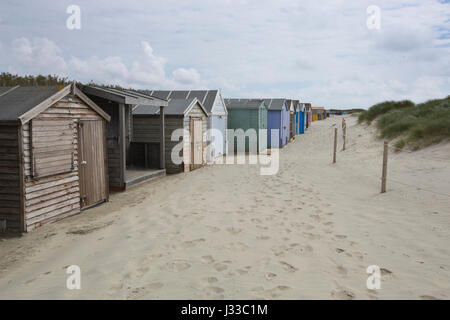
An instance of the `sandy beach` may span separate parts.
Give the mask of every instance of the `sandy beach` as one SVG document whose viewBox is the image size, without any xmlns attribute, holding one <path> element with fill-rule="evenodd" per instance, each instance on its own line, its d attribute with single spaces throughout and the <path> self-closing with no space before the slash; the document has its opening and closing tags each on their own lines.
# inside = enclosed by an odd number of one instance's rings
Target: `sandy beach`
<svg viewBox="0 0 450 320">
<path fill-rule="evenodd" d="M 111 195 L 110 202 L 67 219 L 47 225 L 21 237 L 7 237 L 0 241 L 0 299 L 450 299 L 450 143 L 439 144 L 416 152 L 389 153 L 387 194 L 380 194 L 380 182 L 383 142 L 376 138 L 376 128 L 356 124 L 356 117 L 346 116 L 348 137 L 346 151 L 341 151 L 342 141 L 339 135 L 337 163 L 332 165 L 333 132 L 336 125 L 340 130 L 342 117 L 338 116 L 313 123 L 311 128 L 280 151 L 280 170 L 276 176 L 260 176 L 258 165 L 211 165 L 187 174 L 177 174 L 139 185 L 126 192 Z M 81 267 L 82 290 L 67 290 L 66 285 L 66 268 L 69 264 Z M 377 264 L 381 269 L 381 289 L 368 291 L 366 268 Z"/>
</svg>

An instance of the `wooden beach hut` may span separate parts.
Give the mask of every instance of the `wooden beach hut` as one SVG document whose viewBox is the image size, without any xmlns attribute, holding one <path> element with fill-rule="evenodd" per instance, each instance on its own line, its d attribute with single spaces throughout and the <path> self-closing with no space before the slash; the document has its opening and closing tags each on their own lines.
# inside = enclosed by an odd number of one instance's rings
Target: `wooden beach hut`
<svg viewBox="0 0 450 320">
<path fill-rule="evenodd" d="M 161 166 L 157 168 L 153 168 L 146 166 L 145 159 L 148 155 L 144 152 L 145 146 L 139 145 L 133 142 L 133 125 L 132 108 L 136 105 L 142 104 L 155 106 L 161 111 L 158 115 L 160 121 L 164 126 L 164 108 L 169 103 L 165 100 L 133 91 L 124 90 L 120 90 L 90 86 L 82 86 L 79 88 L 105 112 L 111 117 L 111 121 L 107 124 L 107 148 L 108 162 L 109 184 L 111 190 L 122 191 L 131 186 L 141 182 L 165 175 L 164 161 L 161 162 Z M 160 147 L 164 149 L 164 141 L 163 136 L 160 132 Z"/>
<path fill-rule="evenodd" d="M 287 144 L 289 135 L 290 111 L 287 106 L 286 99 L 264 99 L 266 104 L 268 107 L 268 137 L 267 139 L 268 147 L 275 148 L 281 148 Z M 279 137 L 278 141 L 272 141 L 271 136 L 271 130 L 278 130 L 279 134 Z"/>
<path fill-rule="evenodd" d="M 197 98 L 207 112 L 208 113 L 207 126 L 207 130 L 214 129 L 206 135 L 208 148 L 207 147 L 206 161 L 209 163 L 215 159 L 221 157 L 227 153 L 227 144 L 226 135 L 228 111 L 220 90 L 174 90 L 170 91 L 158 90 L 145 90 L 144 92 L 154 96 L 166 99 L 188 99 Z"/>
<path fill-rule="evenodd" d="M 311 104 L 309 103 L 304 103 L 306 116 L 307 120 L 306 121 L 306 126 L 305 124 L 306 130 L 311 125 L 312 119 L 312 113 Z"/>
<path fill-rule="evenodd" d="M 268 109 L 264 100 L 260 99 L 225 99 L 228 111 L 228 129 L 236 130 L 241 129 L 245 132 L 250 129 L 255 129 L 257 136 L 257 143 L 256 152 L 260 153 L 267 149 L 267 135 L 266 131 L 260 131 L 263 130 L 267 130 L 267 123 Z M 245 140 L 245 152 L 249 152 L 250 150 L 249 144 L 250 138 L 246 137 Z M 234 141 L 230 141 L 233 145 L 234 152 L 238 151 L 238 140 L 236 137 Z"/>
<path fill-rule="evenodd" d="M 163 157 L 158 156 L 152 161 L 163 161 L 168 174 L 169 173 L 187 172 L 205 165 L 206 161 L 206 133 L 208 117 L 208 113 L 197 98 L 189 98 L 187 99 L 170 99 L 167 106 L 164 109 L 165 119 L 163 124 L 160 120 L 160 108 L 150 105 L 141 104 L 133 107 L 133 120 L 134 124 L 133 141 L 141 143 L 149 143 L 157 146 L 155 150 L 163 153 Z M 162 124 L 164 127 L 164 149 L 160 148 L 161 128 Z M 181 135 L 177 135 L 176 129 L 184 129 Z M 173 141 L 173 133 L 179 140 Z M 178 160 L 174 158 L 173 153 L 180 157 Z M 161 166 L 160 162 L 155 165 Z"/>
<path fill-rule="evenodd" d="M 0 222 L 8 231 L 27 232 L 43 224 L 76 214 L 83 210 L 109 199 L 106 148 L 106 124 L 111 118 L 73 84 L 65 87 L 0 87 Z"/>
</svg>

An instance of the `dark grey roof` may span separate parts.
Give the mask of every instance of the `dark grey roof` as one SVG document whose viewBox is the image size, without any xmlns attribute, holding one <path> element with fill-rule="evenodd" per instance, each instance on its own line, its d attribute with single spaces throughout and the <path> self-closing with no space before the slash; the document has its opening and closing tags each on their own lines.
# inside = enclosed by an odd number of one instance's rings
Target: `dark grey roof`
<svg viewBox="0 0 450 320">
<path fill-rule="evenodd" d="M 182 116 L 191 105 L 196 102 L 202 105 L 195 97 L 187 99 L 170 99 L 167 106 L 163 109 L 166 115 L 178 115 Z M 154 115 L 159 114 L 159 108 L 157 107 L 145 105 L 138 105 L 133 111 L 133 115 Z"/>
<path fill-rule="evenodd" d="M 189 95 L 189 91 L 172 91 L 170 94 L 169 98 L 172 99 L 185 99 L 190 98 Z M 198 99 L 201 101 L 203 100 Z"/>
<path fill-rule="evenodd" d="M 225 103 L 226 103 L 228 109 L 257 109 L 262 105 L 260 104 L 265 104 L 265 101 L 262 99 L 225 99 Z"/>
<path fill-rule="evenodd" d="M 148 94 L 152 96 L 157 97 L 159 98 L 168 100 L 170 92 L 171 91 L 159 91 L 161 90 L 156 91 L 146 90 L 142 90 L 141 92 Z"/>
<path fill-rule="evenodd" d="M 141 92 L 154 96 L 163 98 L 164 99 L 176 99 L 197 98 L 209 114 L 214 106 L 214 102 L 219 91 L 220 90 L 159 90 L 141 90 Z"/>
<path fill-rule="evenodd" d="M 11 87 L 0 87 L 0 120 L 5 121 L 17 120 L 24 114 L 55 94 L 59 91 L 58 87 L 41 87 L 37 86 L 21 87 L 19 86 L 15 88 Z"/>
<path fill-rule="evenodd" d="M 88 86 L 82 85 L 81 89 L 85 94 L 96 96 L 113 101 L 126 104 L 130 104 L 134 105 L 141 104 L 163 106 L 167 106 L 167 100 L 161 97 L 155 96 L 150 95 L 146 93 L 127 90 L 120 90 L 109 88 L 104 88 L 92 86 Z"/>
<path fill-rule="evenodd" d="M 285 105 L 286 99 L 264 99 L 266 103 L 268 106 L 269 110 L 281 110 L 283 109 Z"/>
<path fill-rule="evenodd" d="M 142 105 L 137 105 L 133 110 L 133 115 L 154 115 L 159 114 L 160 108 L 156 106 Z M 166 106 L 165 108 L 167 108 Z"/>
</svg>

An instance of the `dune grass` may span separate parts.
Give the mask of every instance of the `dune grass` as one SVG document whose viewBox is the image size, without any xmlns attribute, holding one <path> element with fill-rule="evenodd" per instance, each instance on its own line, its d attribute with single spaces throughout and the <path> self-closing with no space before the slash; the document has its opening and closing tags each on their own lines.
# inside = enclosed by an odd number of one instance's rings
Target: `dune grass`
<svg viewBox="0 0 450 320">
<path fill-rule="evenodd" d="M 380 133 L 380 137 L 389 140 L 397 139 L 394 145 L 399 151 L 406 147 L 415 150 L 437 143 L 450 138 L 450 96 L 444 99 L 440 99 L 432 100 L 416 105 L 412 102 L 407 100 L 397 102 L 395 101 L 388 101 L 374 105 L 368 110 L 361 113 L 358 118 L 359 122 L 370 124 L 375 121 Z"/>
</svg>

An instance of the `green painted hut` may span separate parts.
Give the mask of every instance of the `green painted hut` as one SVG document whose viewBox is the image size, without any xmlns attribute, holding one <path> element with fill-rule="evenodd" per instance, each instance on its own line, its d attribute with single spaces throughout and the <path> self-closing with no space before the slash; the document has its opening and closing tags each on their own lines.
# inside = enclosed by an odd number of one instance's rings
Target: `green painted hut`
<svg viewBox="0 0 450 320">
<path fill-rule="evenodd" d="M 268 107 L 263 99 L 225 99 L 225 103 L 228 111 L 228 120 L 227 124 L 228 130 L 234 130 L 233 140 L 228 137 L 230 147 L 234 147 L 234 151 L 239 151 L 238 145 L 239 137 L 238 139 L 239 133 L 238 129 L 242 129 L 241 134 L 244 133 L 245 143 L 245 152 L 250 152 L 255 150 L 259 153 L 267 149 L 267 125 Z M 256 147 L 250 147 L 250 142 L 254 138 L 254 134 L 256 134 Z"/>
</svg>

